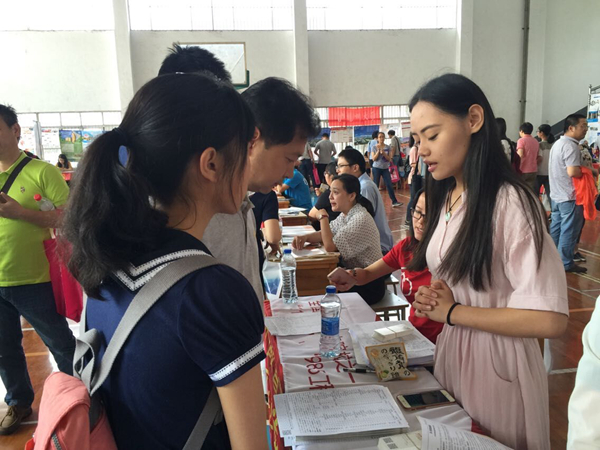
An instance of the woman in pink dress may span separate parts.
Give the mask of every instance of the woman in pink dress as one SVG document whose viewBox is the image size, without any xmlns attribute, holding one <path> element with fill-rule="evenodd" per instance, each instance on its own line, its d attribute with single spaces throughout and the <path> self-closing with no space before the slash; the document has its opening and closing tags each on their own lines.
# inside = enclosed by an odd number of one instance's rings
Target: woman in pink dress
<svg viewBox="0 0 600 450">
<path fill-rule="evenodd" d="M 472 418 L 495 439 L 514 449 L 550 449 L 547 378 L 537 338 L 556 338 L 565 331 L 568 318 L 566 278 L 558 253 L 548 233 L 539 202 L 511 169 L 503 150 L 490 104 L 479 87 L 465 76 L 448 73 L 425 84 L 411 100 L 411 131 L 419 145 L 419 154 L 428 166 L 426 186 L 428 223 L 421 241 L 408 268 L 416 271 L 428 266 L 432 274 L 432 285 L 419 287 L 414 304 L 418 315 L 446 324 L 437 341 L 435 361 L 435 375 L 442 385 L 451 392 Z"/>
</svg>

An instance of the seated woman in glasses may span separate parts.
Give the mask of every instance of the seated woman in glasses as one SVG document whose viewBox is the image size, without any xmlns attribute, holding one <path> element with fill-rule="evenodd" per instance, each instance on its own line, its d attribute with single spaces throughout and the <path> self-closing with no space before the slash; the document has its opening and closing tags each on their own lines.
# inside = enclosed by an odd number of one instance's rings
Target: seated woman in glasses
<svg viewBox="0 0 600 450">
<path fill-rule="evenodd" d="M 340 265 L 346 268 L 362 268 L 367 267 L 379 260 L 382 256 L 378 230 L 373 218 L 374 212 L 371 202 L 360 194 L 360 182 L 355 176 L 344 174 L 333 178 L 329 196 L 332 210 L 341 213 L 336 219 L 331 222 L 325 209 L 319 210 L 318 219 L 321 227 L 321 231 L 302 236 L 296 236 L 292 244 L 295 249 L 302 249 L 306 242 L 313 243 L 323 243 L 324 249 L 329 252 L 339 252 L 341 260 Z M 385 285 L 383 277 L 375 277 L 360 285 L 351 286 L 351 291 L 359 293 L 368 304 L 373 304 L 379 302 L 385 294 Z"/>
<path fill-rule="evenodd" d="M 402 291 L 409 303 L 413 303 L 415 294 L 420 286 L 431 284 L 431 274 L 427 268 L 421 271 L 408 271 L 406 267 L 412 258 L 412 252 L 422 238 L 425 225 L 426 197 L 422 189 L 415 194 L 413 206 L 410 211 L 412 218 L 409 225 L 410 229 L 409 236 L 396 244 L 388 254 L 374 263 L 363 269 L 357 268 L 348 272 L 359 286 L 388 275 L 397 270 L 402 270 L 402 278 L 401 283 Z M 442 330 L 444 324 L 422 317 L 416 317 L 414 308 L 410 309 L 409 321 L 426 337 L 434 343 Z M 336 284 L 337 288 L 341 291 L 345 291 L 357 286 L 350 284 Z"/>
</svg>

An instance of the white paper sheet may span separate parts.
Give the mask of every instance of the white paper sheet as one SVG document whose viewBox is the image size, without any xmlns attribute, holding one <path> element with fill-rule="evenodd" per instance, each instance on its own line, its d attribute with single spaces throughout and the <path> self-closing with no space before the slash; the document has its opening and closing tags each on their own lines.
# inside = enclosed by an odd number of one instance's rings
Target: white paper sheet
<svg viewBox="0 0 600 450">
<path fill-rule="evenodd" d="M 306 211 L 306 209 L 305 208 L 290 206 L 292 207 L 286 208 L 279 208 L 278 212 L 280 216 L 285 216 L 296 215 L 300 212 Z"/>
<path fill-rule="evenodd" d="M 315 333 L 320 333 L 321 329 L 321 312 L 315 313 L 292 314 L 269 317 L 264 317 L 265 325 L 273 336 L 286 336 L 305 335 Z M 348 329 L 347 323 L 340 317 L 340 329 Z"/>
<path fill-rule="evenodd" d="M 297 249 L 292 249 L 292 255 L 296 258 L 306 258 L 325 255 L 328 253 L 322 248 L 306 248 L 301 250 Z"/>
<path fill-rule="evenodd" d="M 473 450 L 511 450 L 511 449 L 488 437 L 473 433 L 469 431 L 463 430 L 447 425 L 445 425 L 440 422 L 419 417 L 422 429 L 422 450 L 460 450 L 464 449 Z"/>
<path fill-rule="evenodd" d="M 282 226 L 282 237 L 292 237 L 296 236 L 309 234 L 315 232 L 314 228 L 309 225 L 302 225 L 298 226 Z"/>
<path fill-rule="evenodd" d="M 401 434 L 380 438 L 378 444 L 378 450 L 416 450 L 421 449 L 422 442 L 421 431 L 414 432 L 405 434 Z"/>
<path fill-rule="evenodd" d="M 286 394 L 280 394 L 274 396 L 281 436 L 323 436 L 365 432 L 374 432 L 380 430 L 398 430 L 409 427 L 407 422 L 387 387 L 376 385 L 367 385 L 355 387 L 309 391 Z"/>
<path fill-rule="evenodd" d="M 382 343 L 372 337 L 373 331 L 379 328 L 401 324 L 411 326 L 414 331 L 409 335 L 402 337 L 396 340 L 404 342 L 408 355 L 408 365 L 427 364 L 433 362 L 433 358 L 435 349 L 435 345 L 425 337 L 407 321 L 381 321 L 379 322 L 361 323 L 353 324 L 349 329 L 355 351 L 355 357 L 358 364 L 369 365 L 369 361 L 365 351 L 366 346 L 378 345 Z"/>
</svg>

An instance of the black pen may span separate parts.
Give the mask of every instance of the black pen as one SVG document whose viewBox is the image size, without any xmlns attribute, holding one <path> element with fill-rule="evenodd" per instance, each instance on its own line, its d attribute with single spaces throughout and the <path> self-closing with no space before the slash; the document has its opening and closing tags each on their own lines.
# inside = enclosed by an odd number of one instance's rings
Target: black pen
<svg viewBox="0 0 600 450">
<path fill-rule="evenodd" d="M 372 369 L 366 368 L 343 368 L 344 373 L 345 372 L 360 373 L 376 373 L 376 371 Z"/>
</svg>

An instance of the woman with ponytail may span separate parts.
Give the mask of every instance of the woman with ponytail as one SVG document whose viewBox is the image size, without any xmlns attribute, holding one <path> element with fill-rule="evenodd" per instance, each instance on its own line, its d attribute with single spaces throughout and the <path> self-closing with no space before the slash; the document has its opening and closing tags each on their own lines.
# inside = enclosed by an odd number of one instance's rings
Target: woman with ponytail
<svg viewBox="0 0 600 450">
<path fill-rule="evenodd" d="M 62 238 L 71 245 L 68 266 L 88 295 L 86 320 L 88 329 L 98 329 L 103 343 L 102 355 L 125 311 L 138 291 L 167 263 L 191 255 L 211 254 L 202 242 L 203 232 L 214 213 L 236 213 L 247 190 L 248 145 L 254 134 L 254 122 L 249 108 L 231 85 L 206 75 L 174 74 L 157 77 L 141 88 L 130 103 L 119 127 L 97 138 L 87 150 L 78 168 L 66 213 Z M 266 448 L 264 401 L 259 363 L 264 357 L 261 336 L 265 328 L 260 307 L 252 286 L 238 272 L 224 265 L 216 265 L 195 271 L 178 282 L 162 296 L 133 329 L 100 391 L 118 448 L 183 448 L 212 390 L 216 386 L 225 419 L 212 426 L 202 448 Z"/>
<path fill-rule="evenodd" d="M 539 148 L 541 155 L 541 160 L 538 164 L 537 180 L 536 184 L 535 193 L 539 194 L 541 186 L 543 185 L 545 190 L 546 195 L 550 198 L 550 188 L 548 167 L 551 147 L 555 141 L 555 137 L 551 132 L 551 128 L 549 124 L 543 124 L 538 127 L 537 135 L 540 139 Z"/>
<path fill-rule="evenodd" d="M 313 243 L 322 243 L 325 250 L 329 252 L 340 252 L 340 266 L 348 268 L 364 268 L 374 263 L 382 257 L 378 230 L 373 218 L 375 213 L 371 202 L 360 194 L 360 183 L 357 177 L 347 174 L 343 174 L 334 177 L 330 187 L 330 201 L 332 210 L 342 214 L 330 223 L 327 211 L 323 209 L 318 211 L 318 218 L 322 231 L 294 238 L 293 247 L 297 249 L 303 249 L 306 242 Z M 384 276 L 362 286 L 354 286 L 351 291 L 359 293 L 368 304 L 374 304 L 381 300 L 385 292 Z"/>
<path fill-rule="evenodd" d="M 411 112 L 411 132 L 419 143 L 419 154 L 428 166 L 426 214 L 428 221 L 408 270 L 422 270 L 428 267 L 434 279 L 429 286 L 420 286 L 413 304 L 417 315 L 445 324 L 436 344 L 434 375 L 475 421 L 495 439 L 515 450 L 550 449 L 547 376 L 538 342 L 538 338 L 555 338 L 564 334 L 568 319 L 568 304 L 565 272 L 556 248 L 548 232 L 540 202 L 511 168 L 502 147 L 492 109 L 484 93 L 474 82 L 459 74 L 447 74 L 429 81 L 414 95 L 409 105 Z"/>
</svg>

